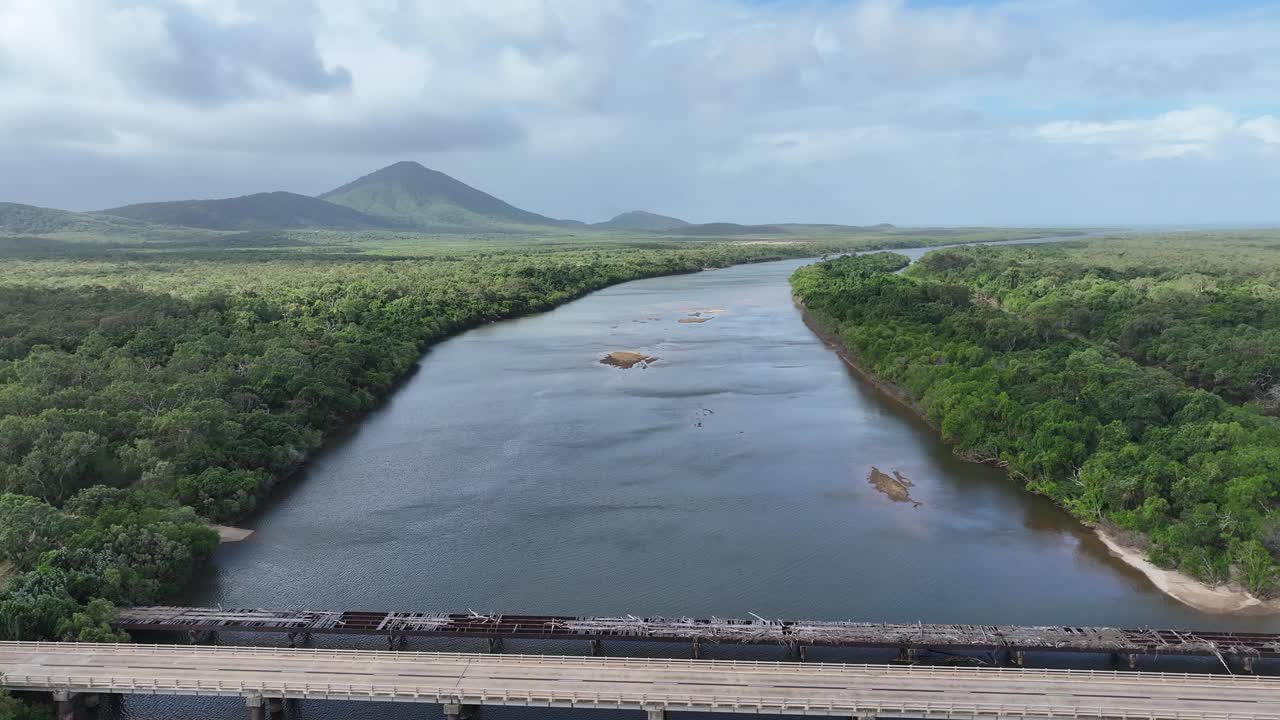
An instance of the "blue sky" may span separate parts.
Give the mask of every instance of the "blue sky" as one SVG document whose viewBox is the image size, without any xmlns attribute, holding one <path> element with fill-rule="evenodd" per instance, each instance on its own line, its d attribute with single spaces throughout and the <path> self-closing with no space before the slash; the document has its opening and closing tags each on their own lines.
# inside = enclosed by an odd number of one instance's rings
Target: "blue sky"
<svg viewBox="0 0 1280 720">
<path fill-rule="evenodd" d="M 699 0 L 403 0 L 397 3 L 353 3 L 335 0 L 3 0 L 0 14 L 0 200 L 86 210 L 148 200 L 225 196 L 280 189 L 317 194 L 386 163 L 412 158 L 544 215 L 596 220 L 633 208 L 696 220 L 929 224 L 1280 223 L 1280 3 L 1251 1 L 1061 0 Z"/>
</svg>

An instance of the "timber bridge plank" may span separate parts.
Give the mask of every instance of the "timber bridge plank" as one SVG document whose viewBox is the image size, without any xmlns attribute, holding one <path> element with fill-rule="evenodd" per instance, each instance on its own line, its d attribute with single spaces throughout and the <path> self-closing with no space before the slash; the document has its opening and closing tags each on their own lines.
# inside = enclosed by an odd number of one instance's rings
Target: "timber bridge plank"
<svg viewBox="0 0 1280 720">
<path fill-rule="evenodd" d="M 327 611 L 177 607 L 123 608 L 114 619 L 114 627 L 129 631 L 182 631 L 201 634 L 223 632 L 383 635 L 389 637 L 468 637 L 493 639 L 608 640 L 808 647 L 890 648 L 911 650 L 1110 653 L 1125 655 L 1172 655 L 1229 658 L 1263 658 L 1280 656 L 1280 634 L 1088 627 L 945 624 L 900 624 L 830 621 L 801 621 L 756 619 L 638 617 L 634 616 L 592 617 L 533 615 L 416 613 L 369 611 Z"/>
</svg>

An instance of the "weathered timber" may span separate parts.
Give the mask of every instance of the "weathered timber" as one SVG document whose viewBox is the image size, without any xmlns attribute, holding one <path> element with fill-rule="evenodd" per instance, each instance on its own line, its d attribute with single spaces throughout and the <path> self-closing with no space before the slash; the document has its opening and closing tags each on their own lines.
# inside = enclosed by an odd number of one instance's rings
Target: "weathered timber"
<svg viewBox="0 0 1280 720">
<path fill-rule="evenodd" d="M 389 638 L 428 637 L 470 637 L 490 640 L 494 651 L 501 651 L 506 639 L 587 640 L 597 649 L 604 640 L 619 640 L 692 643 L 697 654 L 702 644 L 782 645 L 795 655 L 810 646 L 896 649 L 907 659 L 927 650 L 987 652 L 1018 659 L 1026 652 L 1067 652 L 1111 654 L 1126 658 L 1138 655 L 1174 655 L 1248 659 L 1280 656 L 1280 634 L 1093 627 L 867 623 L 863 622 L 709 618 L 703 619 L 625 616 L 587 617 L 466 613 L 462 614 L 166 607 L 139 607 L 120 610 L 112 626 L 129 631 L 177 631 L 212 634 L 222 632 L 383 635 Z"/>
</svg>

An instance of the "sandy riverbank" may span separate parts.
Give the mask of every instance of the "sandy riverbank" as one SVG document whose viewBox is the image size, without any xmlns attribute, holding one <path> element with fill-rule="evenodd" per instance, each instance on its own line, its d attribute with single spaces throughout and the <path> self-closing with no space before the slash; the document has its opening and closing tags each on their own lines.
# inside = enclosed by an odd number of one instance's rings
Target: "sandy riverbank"
<svg viewBox="0 0 1280 720">
<path fill-rule="evenodd" d="M 1159 567 L 1147 560 L 1145 550 L 1126 544 L 1116 535 L 1100 527 L 1095 527 L 1093 531 L 1114 556 L 1141 572 L 1158 588 L 1166 594 L 1184 604 L 1203 612 L 1225 614 L 1258 615 L 1280 613 L 1280 600 L 1265 600 L 1258 598 L 1236 584 L 1211 586 L 1184 573 Z"/>
<path fill-rule="evenodd" d="M 221 543 L 229 543 L 240 542 L 247 539 L 253 535 L 254 531 L 247 529 L 215 524 L 210 524 L 209 527 L 217 532 Z"/>
<path fill-rule="evenodd" d="M 1160 568 L 1146 559 L 1145 551 L 1121 541 L 1119 537 L 1098 526 L 1092 530 L 1113 555 L 1131 567 L 1143 573 L 1154 586 L 1177 601 L 1203 612 L 1219 614 L 1259 615 L 1280 613 L 1280 600 L 1263 600 L 1249 593 L 1241 586 L 1234 584 L 1211 586 L 1182 572 Z M 937 431 L 937 426 L 924 414 L 923 410 L 904 389 L 884 380 L 860 365 L 838 336 L 824 328 L 797 299 L 805 324 L 845 362 L 857 375 L 910 409 Z"/>
</svg>

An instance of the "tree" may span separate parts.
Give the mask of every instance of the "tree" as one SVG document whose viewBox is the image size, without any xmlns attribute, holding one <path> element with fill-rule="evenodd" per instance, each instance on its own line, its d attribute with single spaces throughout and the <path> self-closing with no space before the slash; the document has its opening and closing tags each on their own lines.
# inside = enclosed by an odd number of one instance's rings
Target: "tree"
<svg viewBox="0 0 1280 720">
<path fill-rule="evenodd" d="M 44 707 L 24 702 L 14 698 L 4 688 L 0 688 L 0 720 L 48 720 L 51 714 L 48 707 Z"/>
<path fill-rule="evenodd" d="M 65 539 L 77 526 L 76 522 L 46 502 L 30 496 L 7 494 L 0 496 L 0 559 L 12 560 L 17 567 L 24 569 L 33 565 L 40 554 Z"/>
<path fill-rule="evenodd" d="M 82 610 L 63 620 L 59 625 L 57 633 L 63 641 L 105 643 L 128 642 L 128 634 L 113 629 L 109 624 L 115 615 L 115 606 L 106 600 L 99 598 L 90 601 Z"/>
</svg>

